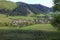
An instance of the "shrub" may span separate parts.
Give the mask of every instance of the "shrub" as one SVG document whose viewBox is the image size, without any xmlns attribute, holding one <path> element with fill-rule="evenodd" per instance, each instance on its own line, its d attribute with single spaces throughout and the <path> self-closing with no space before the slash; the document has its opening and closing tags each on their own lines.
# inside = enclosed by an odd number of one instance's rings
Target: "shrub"
<svg viewBox="0 0 60 40">
<path fill-rule="evenodd" d="M 53 17 L 51 21 L 51 23 L 53 26 L 54 27 L 59 30 L 60 30 L 60 11 L 59 13 L 55 13 L 53 16 Z"/>
</svg>

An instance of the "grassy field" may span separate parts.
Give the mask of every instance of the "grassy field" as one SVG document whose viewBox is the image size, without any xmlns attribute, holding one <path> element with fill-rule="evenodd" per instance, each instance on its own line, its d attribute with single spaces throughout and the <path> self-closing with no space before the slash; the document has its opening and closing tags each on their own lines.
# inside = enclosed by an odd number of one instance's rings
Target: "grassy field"
<svg viewBox="0 0 60 40">
<path fill-rule="evenodd" d="M 15 26 L 16 27 L 10 26 L 0 26 L 0 40 L 60 40 L 60 32 L 58 31 L 53 27 L 52 26 L 51 24 L 35 24 L 33 25 L 21 27 Z M 26 20 L 31 19 L 32 20 L 34 18 L 30 17 L 27 17 L 27 18 L 23 16 L 16 16 L 18 17 L 14 16 L 11 16 L 7 17 L 6 15 L 0 14 L 0 22 L 3 22 L 1 23 L 6 22 L 8 22 L 12 20 L 9 18 L 16 19 L 28 19 Z"/>
<path fill-rule="evenodd" d="M 0 40 L 60 40 L 60 32 L 56 31 L 48 31 L 36 30 L 15 30 L 9 29 L 11 30 L 6 29 L 8 30 L 2 29 L 0 29 Z"/>
<path fill-rule="evenodd" d="M 11 21 L 6 15 L 2 14 L 0 14 L 0 22 L 7 22 Z"/>
<path fill-rule="evenodd" d="M 36 24 L 34 25 L 22 27 L 3 27 L 5 26 L 1 27 L 0 28 L 1 29 L 6 29 L 17 30 L 39 30 L 50 31 L 57 31 L 57 30 L 53 28 L 50 24 Z"/>
<path fill-rule="evenodd" d="M 0 40 L 60 40 L 60 32 L 55 29 L 49 24 L 35 24 L 37 25 L 33 25 L 24 27 L 6 27 L 4 26 L 5 27 L 0 27 Z"/>
<path fill-rule="evenodd" d="M 46 16 L 44 14 L 40 14 L 36 15 L 32 14 L 34 15 L 22 16 L 8 16 L 7 18 L 7 15 L 1 14 L 0 15 L 0 22 L 4 22 L 11 21 L 11 19 L 22 19 L 31 20 L 36 19 L 36 16 Z"/>
<path fill-rule="evenodd" d="M 20 28 L 20 29 L 25 30 L 40 30 L 51 31 L 56 31 L 56 29 L 55 29 L 49 24 L 35 24 L 37 25 L 33 25 L 25 27 Z"/>
<path fill-rule="evenodd" d="M 52 27 L 52 25 L 49 24 L 35 24 L 36 25 L 24 26 L 24 27 L 0 26 L 0 29 L 9 29 L 9 30 L 11 29 L 11 30 L 44 30 L 44 31 L 58 31 Z M 29 20 L 30 18 L 31 20 L 34 19 L 34 17 L 31 17 L 29 16 L 27 17 L 27 16 L 10 16 L 8 17 L 5 15 L 4 14 L 0 14 L 0 22 L 4 23 L 3 22 L 8 22 L 11 21 L 11 19 L 26 19 Z M 10 19 L 10 18 L 12 18 Z"/>
</svg>

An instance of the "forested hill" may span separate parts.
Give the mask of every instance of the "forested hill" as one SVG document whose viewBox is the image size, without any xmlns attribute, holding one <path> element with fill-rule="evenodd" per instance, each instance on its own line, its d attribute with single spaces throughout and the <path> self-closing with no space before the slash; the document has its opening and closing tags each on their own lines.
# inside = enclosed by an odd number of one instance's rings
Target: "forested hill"
<svg viewBox="0 0 60 40">
<path fill-rule="evenodd" d="M 29 14 L 32 13 L 36 14 L 43 13 L 47 13 L 51 11 L 52 11 L 52 9 L 47 7 L 40 4 L 29 4 L 22 2 L 17 2 L 5 1 L 0 1 L 0 13 L 11 15 L 24 15 L 24 16 Z"/>
</svg>

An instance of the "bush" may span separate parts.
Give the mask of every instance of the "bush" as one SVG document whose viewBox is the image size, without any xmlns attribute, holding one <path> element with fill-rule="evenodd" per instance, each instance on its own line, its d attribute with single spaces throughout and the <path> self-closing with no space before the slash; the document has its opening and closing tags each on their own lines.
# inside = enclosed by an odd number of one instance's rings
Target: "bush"
<svg viewBox="0 0 60 40">
<path fill-rule="evenodd" d="M 51 21 L 51 23 L 53 26 L 54 27 L 59 30 L 60 30 L 60 11 L 59 13 L 55 13 L 53 16 L 53 17 Z"/>
<path fill-rule="evenodd" d="M 0 22 L 0 26 L 7 27 L 15 27 L 16 25 L 11 24 L 13 23 L 5 22 Z"/>
</svg>

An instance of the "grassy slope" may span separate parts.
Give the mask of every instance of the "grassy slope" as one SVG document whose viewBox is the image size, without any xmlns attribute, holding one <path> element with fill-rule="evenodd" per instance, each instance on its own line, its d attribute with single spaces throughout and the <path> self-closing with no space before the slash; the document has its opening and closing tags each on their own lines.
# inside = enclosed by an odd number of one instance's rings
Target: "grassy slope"
<svg viewBox="0 0 60 40">
<path fill-rule="evenodd" d="M 0 9 L 7 9 L 11 10 L 15 8 L 16 7 L 16 3 L 8 1 L 9 2 L 5 1 L 0 1 Z"/>
<path fill-rule="evenodd" d="M 24 30 L 40 30 L 53 31 L 57 31 L 49 24 L 35 24 L 37 25 L 33 25 L 24 27 L 3 27 L 5 26 L 1 27 L 0 25 L 0 29 L 16 29 L 21 30 L 19 29 Z M 16 19 L 27 19 L 27 20 L 31 19 L 31 20 L 35 18 L 33 17 L 31 17 L 27 16 L 29 17 L 23 16 L 14 16 L 6 17 L 6 15 L 0 14 L 0 22 L 8 22 L 12 20 L 9 18 Z"/>
<path fill-rule="evenodd" d="M 11 16 L 8 18 L 15 19 L 22 19 L 31 20 L 35 18 L 35 17 L 23 16 Z"/>
<path fill-rule="evenodd" d="M 5 16 L 7 15 L 1 14 L 0 15 L 0 22 L 9 22 L 11 20 L 7 17 Z"/>
<path fill-rule="evenodd" d="M 38 24 L 34 25 L 25 27 L 20 28 L 23 30 L 40 30 L 51 31 L 56 31 L 56 29 L 55 29 L 49 24 Z"/>
<path fill-rule="evenodd" d="M 38 30 L 49 31 L 57 31 L 57 30 L 53 28 L 50 24 L 35 24 L 37 25 L 33 25 L 24 27 L 0 27 L 0 29 L 3 29 L 8 30 L 6 29 L 11 30 Z"/>
</svg>

